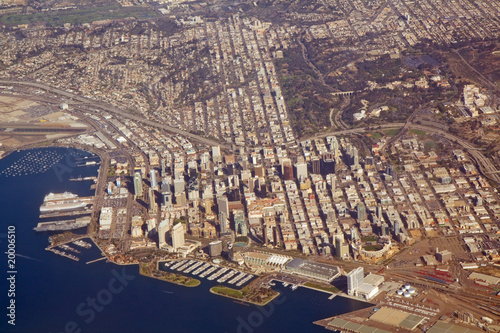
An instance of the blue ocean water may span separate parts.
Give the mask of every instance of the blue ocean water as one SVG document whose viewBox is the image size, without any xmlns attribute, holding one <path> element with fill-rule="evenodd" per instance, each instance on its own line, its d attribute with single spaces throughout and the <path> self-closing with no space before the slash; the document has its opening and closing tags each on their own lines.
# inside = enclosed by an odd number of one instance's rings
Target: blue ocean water
<svg viewBox="0 0 500 333">
<path fill-rule="evenodd" d="M 47 193 L 69 191 L 84 196 L 92 195 L 90 188 L 91 182 L 68 181 L 72 177 L 97 175 L 97 166 L 78 167 L 81 161 L 77 159 L 91 154 L 83 151 L 61 148 L 44 148 L 16 152 L 0 160 L 0 247 L 2 253 L 0 263 L 0 307 L 3 311 L 0 323 L 0 332 L 16 332 L 27 333 L 54 332 L 128 333 L 145 332 L 151 333 L 176 332 L 231 332 L 246 333 L 269 332 L 327 332 L 321 327 L 314 325 L 313 321 L 362 308 L 368 304 L 340 297 L 328 301 L 328 294 L 303 288 L 292 291 L 277 284 L 276 289 L 282 293 L 275 301 L 264 307 L 240 304 L 226 298 L 211 294 L 208 289 L 214 284 L 204 279 L 199 287 L 187 288 L 138 275 L 138 266 L 119 266 L 101 261 L 86 265 L 87 261 L 100 257 L 98 249 L 94 246 L 88 250 L 83 249 L 78 262 L 45 251 L 50 233 L 37 233 L 33 229 L 38 222 L 39 207 Z M 7 234 L 9 226 L 14 226 L 16 238 L 15 285 L 15 297 L 9 297 L 8 266 L 6 252 L 8 248 Z M 10 299 L 15 299 L 15 326 L 9 324 L 8 309 Z M 21 163 L 29 168 L 12 167 Z M 51 155 L 50 159 L 44 161 L 42 156 Z"/>
</svg>

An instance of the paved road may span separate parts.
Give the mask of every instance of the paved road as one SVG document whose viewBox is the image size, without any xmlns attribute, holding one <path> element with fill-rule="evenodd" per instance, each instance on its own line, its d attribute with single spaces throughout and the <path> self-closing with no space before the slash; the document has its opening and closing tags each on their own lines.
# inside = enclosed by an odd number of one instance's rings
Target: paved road
<svg viewBox="0 0 500 333">
<path fill-rule="evenodd" d="M 485 176 L 494 181 L 500 184 L 500 177 L 499 172 L 490 159 L 486 157 L 473 145 L 467 141 L 437 128 L 411 123 L 392 123 L 390 124 L 384 124 L 378 127 L 383 128 L 400 128 L 404 126 L 409 129 L 421 130 L 431 134 L 439 135 L 450 141 L 455 142 L 460 145 L 472 156 Z M 323 133 L 315 136 L 312 138 L 321 138 L 333 135 L 361 134 L 375 130 L 371 128 L 366 128 L 357 128 L 346 130 Z"/>
<path fill-rule="evenodd" d="M 111 106 L 107 104 L 84 97 L 56 88 L 44 84 L 33 82 L 29 82 L 9 80 L 0 80 L 0 84 L 11 85 L 18 85 L 38 88 L 52 93 L 72 99 L 85 104 L 91 104 L 92 107 L 99 108 L 113 114 L 117 115 L 122 118 L 126 118 L 143 123 L 150 126 L 162 129 L 170 133 L 178 134 L 197 142 L 211 146 L 215 146 L 219 145 L 226 148 L 230 146 L 225 143 L 221 143 L 177 128 L 154 121 L 146 119 L 143 117 L 132 115 L 116 107 Z"/>
<path fill-rule="evenodd" d="M 214 146 L 219 145 L 228 148 L 227 144 L 208 139 L 201 136 L 190 133 L 171 126 L 163 124 L 124 112 L 118 108 L 64 91 L 60 89 L 51 87 L 40 83 L 9 80 L 0 80 L 0 84 L 29 86 L 41 89 L 87 104 L 91 104 L 108 112 L 155 127 L 163 129 L 171 133 L 179 134 L 201 143 Z M 439 135 L 462 146 L 471 155 L 478 165 L 483 174 L 494 181 L 500 184 L 500 177 L 499 172 L 493 164 L 491 160 L 487 158 L 469 142 L 437 128 L 420 125 L 406 122 L 408 123 L 398 123 L 384 124 L 379 127 L 384 128 L 394 128 L 406 126 L 406 128 L 422 130 L 432 134 Z M 312 137 L 315 138 L 320 138 L 332 135 L 361 134 L 370 130 L 367 128 L 356 128 L 345 130 L 325 133 Z"/>
</svg>

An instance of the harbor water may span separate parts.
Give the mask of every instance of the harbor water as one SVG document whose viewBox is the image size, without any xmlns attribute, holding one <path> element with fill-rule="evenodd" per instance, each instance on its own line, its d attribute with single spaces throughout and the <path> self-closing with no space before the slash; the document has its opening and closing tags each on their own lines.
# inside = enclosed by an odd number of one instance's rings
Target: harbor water
<svg viewBox="0 0 500 333">
<path fill-rule="evenodd" d="M 70 181 L 69 178 L 96 176 L 98 166 L 78 166 L 81 158 L 91 153 L 63 148 L 44 148 L 16 152 L 0 160 L 0 246 L 3 254 L 7 251 L 8 245 L 7 235 L 9 226 L 15 227 L 15 297 L 6 297 L 11 284 L 8 280 L 7 255 L 2 255 L 0 270 L 2 277 L 0 281 L 0 307 L 4 312 L 0 325 L 0 332 L 40 333 L 45 332 L 135 333 L 140 332 L 156 333 L 169 332 L 234 332 L 243 333 L 266 332 L 327 332 L 324 328 L 314 325 L 313 321 L 366 307 L 366 303 L 340 297 L 329 299 L 329 294 L 303 288 L 292 290 L 277 283 L 274 288 L 282 293 L 276 300 L 264 307 L 238 303 L 230 299 L 212 294 L 209 289 L 218 282 L 203 279 L 200 286 L 193 288 L 183 287 L 138 275 L 138 266 L 118 266 L 102 260 L 87 265 L 86 262 L 102 257 L 95 245 L 88 249 L 69 244 L 80 251 L 77 255 L 81 260 L 75 261 L 45 250 L 50 232 L 37 233 L 33 229 L 38 222 L 40 206 L 45 195 L 50 192 L 59 193 L 67 191 L 83 196 L 94 195 L 90 188 L 92 181 Z M 15 325 L 9 324 L 7 314 L 11 298 L 15 301 Z"/>
</svg>

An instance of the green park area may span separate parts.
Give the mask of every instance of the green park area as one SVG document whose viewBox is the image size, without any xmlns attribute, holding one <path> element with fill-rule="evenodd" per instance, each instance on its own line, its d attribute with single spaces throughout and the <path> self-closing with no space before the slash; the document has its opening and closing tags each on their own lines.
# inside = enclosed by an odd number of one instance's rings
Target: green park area
<svg viewBox="0 0 500 333">
<path fill-rule="evenodd" d="M 394 136 L 398 133 L 400 129 L 398 128 L 394 129 L 389 129 L 384 132 L 385 136 Z"/>
<path fill-rule="evenodd" d="M 217 286 L 210 289 L 215 293 L 233 298 L 239 299 L 243 299 L 243 295 L 241 291 L 226 287 L 221 286 Z"/>
<path fill-rule="evenodd" d="M 159 15 L 157 12 L 146 6 L 121 7 L 119 4 L 112 5 L 86 8 L 80 8 L 67 10 L 40 12 L 32 14 L 11 14 L 2 16 L 0 20 L 3 24 L 14 26 L 25 24 L 45 22 L 52 26 L 60 26 L 66 23 L 77 24 L 90 23 L 94 21 L 120 19 L 130 17 L 141 19 L 155 17 Z"/>
<path fill-rule="evenodd" d="M 409 131 L 414 134 L 419 136 L 423 136 L 427 135 L 427 132 L 422 130 L 413 129 Z"/>
</svg>

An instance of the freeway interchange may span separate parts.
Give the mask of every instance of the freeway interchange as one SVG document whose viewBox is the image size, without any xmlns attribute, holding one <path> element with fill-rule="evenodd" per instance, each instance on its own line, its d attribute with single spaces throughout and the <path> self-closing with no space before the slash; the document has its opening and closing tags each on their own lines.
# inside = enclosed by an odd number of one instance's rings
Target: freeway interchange
<svg viewBox="0 0 500 333">
<path fill-rule="evenodd" d="M 61 89 L 52 87 L 41 83 L 10 80 L 0 80 L 0 84 L 9 85 L 17 85 L 41 89 L 85 104 L 89 104 L 100 109 L 115 115 L 143 123 L 147 125 L 162 129 L 170 133 L 181 135 L 199 143 L 214 146 L 219 145 L 228 148 L 227 144 L 222 143 L 164 124 L 125 112 L 116 107 L 68 92 Z M 437 128 L 414 123 L 410 120 L 405 123 L 395 123 L 383 124 L 378 127 L 386 129 L 393 128 L 399 128 L 421 130 L 431 134 L 437 135 L 442 137 L 461 146 L 470 154 L 480 169 L 484 176 L 500 185 L 500 172 L 491 161 L 474 146 L 469 142 L 456 136 Z M 373 130 L 372 128 L 364 127 L 347 129 L 319 134 L 310 139 L 321 138 L 332 135 L 342 135 L 361 134 Z"/>
</svg>

